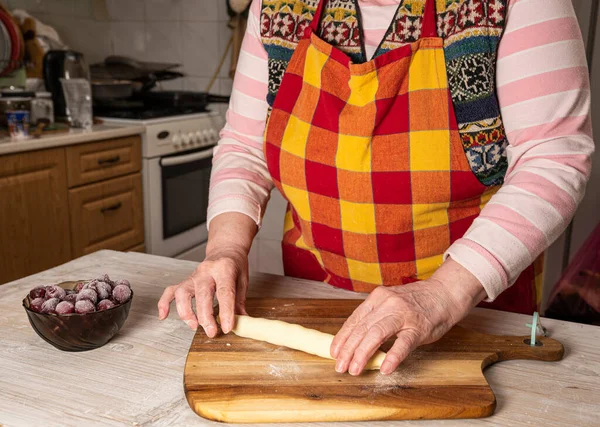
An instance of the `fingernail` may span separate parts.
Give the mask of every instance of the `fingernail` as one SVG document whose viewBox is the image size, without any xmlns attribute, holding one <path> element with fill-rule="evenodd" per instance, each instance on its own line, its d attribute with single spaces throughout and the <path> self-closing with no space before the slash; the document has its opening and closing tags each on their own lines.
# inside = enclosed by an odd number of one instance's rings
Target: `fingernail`
<svg viewBox="0 0 600 427">
<path fill-rule="evenodd" d="M 337 346 L 332 349 L 331 354 L 333 358 L 337 358 L 339 352 L 339 348 Z"/>
<path fill-rule="evenodd" d="M 336 363 L 336 367 L 335 368 L 336 372 L 341 373 L 345 372 L 344 365 L 343 361 L 342 360 L 338 360 Z"/>
<path fill-rule="evenodd" d="M 206 332 L 209 337 L 214 337 L 212 336 L 216 335 L 216 329 L 213 325 L 210 325 L 206 328 Z"/>
<path fill-rule="evenodd" d="M 192 329 L 196 330 L 198 328 L 194 326 L 194 322 L 191 320 L 185 320 L 185 322 L 188 326 L 189 327 Z"/>
<path fill-rule="evenodd" d="M 385 375 L 389 375 L 392 371 L 392 367 L 391 363 L 387 362 L 384 362 L 381 367 L 380 370 L 381 373 Z"/>
<path fill-rule="evenodd" d="M 227 321 L 222 322 L 222 329 L 224 333 L 226 333 L 230 332 L 231 328 L 231 324 L 230 321 L 226 320 Z"/>
<path fill-rule="evenodd" d="M 350 367 L 349 369 L 349 373 L 352 375 L 358 375 L 359 373 L 359 365 L 357 362 L 353 362 Z"/>
</svg>

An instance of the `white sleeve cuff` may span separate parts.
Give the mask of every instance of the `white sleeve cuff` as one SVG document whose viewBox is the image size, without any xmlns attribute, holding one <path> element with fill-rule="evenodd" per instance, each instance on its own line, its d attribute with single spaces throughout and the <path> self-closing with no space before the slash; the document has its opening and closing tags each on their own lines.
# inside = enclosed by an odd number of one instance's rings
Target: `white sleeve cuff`
<svg viewBox="0 0 600 427">
<path fill-rule="evenodd" d="M 500 263 L 487 252 L 484 248 L 469 240 L 465 239 L 460 239 L 453 243 L 444 255 L 444 260 L 449 256 L 455 261 L 465 268 L 477 278 L 484 288 L 487 294 L 486 302 L 492 302 L 505 290 L 511 285 L 508 282 L 506 273 Z"/>
</svg>

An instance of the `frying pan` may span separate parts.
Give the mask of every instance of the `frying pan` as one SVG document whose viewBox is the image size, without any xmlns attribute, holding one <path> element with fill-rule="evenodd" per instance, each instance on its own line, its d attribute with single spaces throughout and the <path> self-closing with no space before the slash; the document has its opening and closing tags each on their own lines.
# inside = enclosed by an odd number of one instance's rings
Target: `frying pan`
<svg viewBox="0 0 600 427">
<path fill-rule="evenodd" d="M 127 98 L 132 96 L 133 92 L 133 82 L 126 80 L 92 80 L 91 84 L 92 86 L 92 95 L 94 100 L 107 100 Z"/>
</svg>

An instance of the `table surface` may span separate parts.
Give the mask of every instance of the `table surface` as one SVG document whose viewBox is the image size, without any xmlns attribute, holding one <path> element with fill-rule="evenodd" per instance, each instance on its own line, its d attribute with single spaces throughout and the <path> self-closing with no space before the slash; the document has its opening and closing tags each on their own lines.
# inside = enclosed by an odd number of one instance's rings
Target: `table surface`
<svg viewBox="0 0 600 427">
<path fill-rule="evenodd" d="M 182 381 L 185 361 L 194 332 L 180 321 L 174 308 L 166 321 L 158 321 L 156 303 L 164 288 L 185 278 L 193 271 L 196 263 L 143 254 L 100 251 L 44 272 L 0 286 L 0 426 L 59 425 L 63 426 L 118 425 L 200 426 L 223 425 L 199 418 L 189 407 L 184 395 Z M 489 418 L 468 420 L 386 422 L 385 426 L 476 425 L 597 426 L 600 413 L 600 328 L 544 318 L 543 323 L 552 337 L 562 342 L 566 350 L 564 360 L 557 362 L 512 361 L 498 363 L 486 369 L 485 375 L 498 399 L 496 414 Z M 123 328 L 113 340 L 100 349 L 79 353 L 60 352 L 39 338 L 31 328 L 21 304 L 22 299 L 33 286 L 96 276 L 103 273 L 130 280 L 136 292 L 129 317 Z M 315 298 L 364 298 L 364 296 L 312 281 L 262 274 L 251 277 L 248 297 Z M 460 325 L 487 333 L 526 336 L 529 316 L 476 308 Z M 331 424 L 336 427 L 373 425 L 372 422 Z"/>
</svg>

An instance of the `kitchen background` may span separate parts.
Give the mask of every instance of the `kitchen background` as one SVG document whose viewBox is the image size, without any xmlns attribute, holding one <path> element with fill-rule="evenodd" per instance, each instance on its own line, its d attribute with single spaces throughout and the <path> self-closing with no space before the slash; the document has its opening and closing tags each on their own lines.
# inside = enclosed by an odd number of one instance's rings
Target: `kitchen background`
<svg viewBox="0 0 600 427">
<path fill-rule="evenodd" d="M 24 9 L 42 22 L 54 27 L 69 47 L 84 54 L 88 63 L 100 62 L 108 55 L 126 55 L 144 61 L 182 63 L 180 70 L 187 75 L 180 79 L 159 83 L 159 89 L 205 91 L 231 36 L 225 0 L 0 0 L 9 9 Z M 572 258 L 598 222 L 600 205 L 600 149 L 595 153 L 595 166 L 586 196 L 573 222 L 573 226 L 548 250 L 546 259 L 545 292 L 546 297 L 560 276 L 567 262 Z M 251 270 L 279 274 L 283 274 L 280 245 L 285 204 L 283 199 L 275 190 L 261 228 L 250 255 Z M 592 75 L 600 73 L 600 34 L 596 0 L 573 0 L 587 48 Z M 232 83 L 228 76 L 230 56 L 228 55 L 211 92 L 226 95 L 230 94 Z M 600 81 L 592 79 L 593 104 L 600 105 Z M 593 111 L 595 128 L 600 130 L 600 107 Z M 215 109 L 224 115 L 226 105 L 216 105 Z"/>
</svg>

